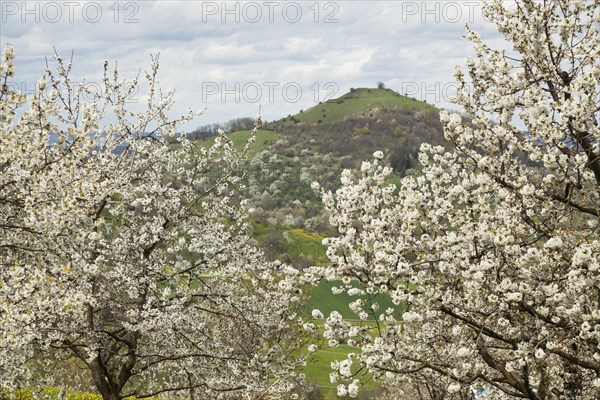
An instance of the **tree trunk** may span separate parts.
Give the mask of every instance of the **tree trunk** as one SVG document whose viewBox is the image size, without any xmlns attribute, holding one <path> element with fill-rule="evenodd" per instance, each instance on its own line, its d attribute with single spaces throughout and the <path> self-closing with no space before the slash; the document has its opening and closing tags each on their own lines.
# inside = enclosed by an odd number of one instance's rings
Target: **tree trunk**
<svg viewBox="0 0 600 400">
<path fill-rule="evenodd" d="M 104 400 L 121 400 L 121 395 L 119 391 L 110 376 L 107 377 L 97 357 L 90 365 L 90 367 L 95 385 Z"/>
</svg>

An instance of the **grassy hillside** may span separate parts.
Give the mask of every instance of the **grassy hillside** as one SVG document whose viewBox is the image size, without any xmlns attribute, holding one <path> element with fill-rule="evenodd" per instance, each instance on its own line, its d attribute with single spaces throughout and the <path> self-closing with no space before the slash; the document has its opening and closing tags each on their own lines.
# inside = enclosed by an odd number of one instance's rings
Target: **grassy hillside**
<svg viewBox="0 0 600 400">
<path fill-rule="evenodd" d="M 360 349 L 343 344 L 330 348 L 326 344 L 316 352 L 313 359 L 302 370 L 305 374 L 308 381 L 318 386 L 325 399 L 338 399 L 336 392 L 337 383 L 331 383 L 328 375 L 332 372 L 331 365 L 333 361 L 340 361 L 346 358 L 349 352 L 360 352 Z M 345 319 L 352 319 L 356 321 L 357 315 L 347 306 L 350 302 L 356 300 L 356 297 L 351 297 L 346 294 L 334 295 L 331 291 L 332 286 L 341 286 L 341 281 L 328 282 L 322 281 L 319 286 L 312 288 L 312 294 L 307 309 L 311 310 L 315 308 L 320 310 L 326 317 L 334 310 L 340 312 Z M 377 398 L 376 392 L 380 389 L 376 382 L 369 380 L 359 393 L 359 399 L 373 399 Z M 370 300 L 377 301 L 380 306 L 379 314 L 389 307 L 396 309 L 398 314 L 402 312 L 402 308 L 394 305 L 389 296 L 379 296 Z M 377 330 L 377 322 L 373 319 L 361 321 L 360 325 L 372 327 L 374 335 Z M 368 297 L 362 296 L 365 300 L 369 301 Z"/>
<path fill-rule="evenodd" d="M 256 140 L 256 142 L 252 145 L 248 156 L 251 157 L 255 154 L 260 152 L 270 147 L 271 144 L 279 138 L 279 134 L 277 132 L 266 130 L 258 130 Z M 244 131 L 239 131 L 227 134 L 227 137 L 231 139 L 234 143 L 234 147 L 237 151 L 241 151 L 244 147 L 251 135 L 251 130 L 246 130 Z M 210 147 L 214 142 L 214 136 L 209 138 L 198 141 L 198 148 L 203 147 Z"/>
<path fill-rule="evenodd" d="M 341 121 L 350 117 L 369 117 L 380 111 L 385 109 L 389 110 L 398 109 L 420 111 L 426 111 L 437 110 L 435 107 L 426 103 L 409 97 L 403 96 L 389 89 L 358 88 L 351 91 L 338 98 L 329 100 L 288 118 L 290 120 L 308 123 L 331 123 Z M 276 122 L 286 122 L 285 119 Z"/>
</svg>

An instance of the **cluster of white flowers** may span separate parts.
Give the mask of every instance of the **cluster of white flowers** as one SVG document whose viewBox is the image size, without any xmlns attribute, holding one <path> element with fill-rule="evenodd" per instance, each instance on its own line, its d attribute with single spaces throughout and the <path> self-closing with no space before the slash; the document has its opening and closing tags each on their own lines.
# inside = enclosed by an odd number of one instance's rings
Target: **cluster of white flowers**
<svg viewBox="0 0 600 400">
<path fill-rule="evenodd" d="M 467 60 L 467 71 L 455 70 L 459 88 L 455 102 L 464 108 L 464 116 L 442 112 L 440 117 L 446 136 L 453 146 L 450 150 L 424 145 L 419 156 L 423 174 L 404 178 L 399 189 L 384 183 L 387 176 L 379 151 L 355 173 L 344 172 L 341 188 L 334 193 L 320 191 L 339 235 L 326 241 L 332 265 L 327 272 L 328 278 L 353 277 L 337 289 L 351 295 L 364 292 L 375 303 L 379 294 L 389 294 L 398 308 L 385 313 L 370 304 L 351 303 L 355 312 L 376 311 L 378 330 L 352 338 L 361 348 L 352 360 L 369 370 L 372 376 L 400 389 L 424 385 L 441 398 L 459 399 L 470 395 L 471 387 L 488 388 L 497 395 L 534 399 L 557 398 L 600 399 L 597 377 L 600 373 L 600 310 L 598 301 L 600 281 L 600 135 L 598 126 L 600 59 L 600 1 L 565 0 L 546 2 L 519 0 L 514 4 L 496 0 L 485 4 L 486 17 L 495 24 L 517 54 L 490 49 L 474 31 L 467 34 L 476 54 Z M 354 322 L 337 316 L 327 319 L 325 337 L 344 341 Z M 350 380 L 338 362 L 336 380 Z M 341 383 L 337 393 L 348 394 L 348 387 Z M 524 131 L 513 124 L 517 118 L 525 125 Z"/>
<path fill-rule="evenodd" d="M 149 88 L 146 112 L 130 113 L 124 104 L 139 82 L 127 83 L 105 65 L 103 94 L 84 93 L 71 86 L 70 65 L 57 56 L 57 73 L 49 67 L 35 94 L 27 97 L 0 83 L 0 256 L 0 387 L 42 385 L 62 374 L 72 377 L 72 356 L 80 360 L 105 398 L 141 397 L 192 387 L 200 398 L 247 397 L 259 392 L 263 398 L 290 387 L 291 371 L 303 363 L 297 350 L 305 343 L 298 330 L 290 327 L 297 320 L 295 304 L 302 300 L 293 268 L 268 262 L 249 240 L 243 209 L 230 200 L 244 153 L 236 153 L 227 137 L 221 134 L 211 148 L 200 151 L 185 136 L 174 137 L 177 124 L 192 119 L 193 111 L 173 121 L 167 118 L 172 101 L 171 94 L 163 96 L 156 86 L 157 58 L 146 76 Z M 1 83 L 13 76 L 14 50 L 7 45 L 0 68 Z M 210 182 L 198 183 L 209 175 Z M 102 125 L 105 119 L 117 122 Z M 25 109 L 19 119 L 16 112 Z"/>
</svg>

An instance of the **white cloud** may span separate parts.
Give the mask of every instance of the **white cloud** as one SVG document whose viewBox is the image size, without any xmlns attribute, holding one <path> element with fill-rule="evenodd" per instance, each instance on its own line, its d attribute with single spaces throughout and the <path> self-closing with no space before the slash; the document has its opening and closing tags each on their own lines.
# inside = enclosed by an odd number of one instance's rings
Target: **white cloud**
<svg viewBox="0 0 600 400">
<path fill-rule="evenodd" d="M 192 129 L 197 125 L 254 114 L 260 103 L 269 120 L 308 108 L 323 97 L 325 83 L 332 82 L 339 88 L 338 96 L 352 87 L 374 86 L 379 79 L 398 92 L 409 88 L 415 95 L 447 107 L 446 98 L 430 94 L 436 87 L 451 84 L 454 65 L 463 63 L 465 56 L 471 52 L 469 44 L 462 39 L 465 23 L 470 23 L 484 38 L 498 44 L 501 37 L 481 17 L 479 8 L 469 1 L 383 1 L 255 2 L 163 1 L 75 2 L 72 23 L 64 6 L 62 18 L 49 22 L 51 8 L 44 11 L 44 2 L 2 1 L 0 43 L 13 42 L 17 52 L 18 81 L 31 88 L 43 71 L 46 57 L 52 57 L 54 47 L 65 57 L 74 49 L 76 78 L 99 79 L 103 59 L 116 61 L 125 75 L 132 77 L 141 69 L 148 68 L 151 53 L 161 52 L 160 82 L 167 90 L 176 89 L 177 113 L 189 107 L 196 108 L 209 107 L 205 116 L 185 128 Z M 243 89 L 245 84 L 247 95 L 259 86 L 263 96 L 255 103 L 221 90 Z M 283 87 L 292 83 L 301 86 L 302 96 L 294 102 L 284 96 Z"/>
</svg>

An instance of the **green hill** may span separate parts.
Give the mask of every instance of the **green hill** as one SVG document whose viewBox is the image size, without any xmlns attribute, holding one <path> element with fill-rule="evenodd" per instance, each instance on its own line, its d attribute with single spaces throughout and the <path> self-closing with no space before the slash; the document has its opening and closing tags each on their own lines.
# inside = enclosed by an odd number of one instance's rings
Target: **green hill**
<svg viewBox="0 0 600 400">
<path fill-rule="evenodd" d="M 422 101 L 407 97 L 399 94 L 390 89 L 357 88 L 335 99 L 331 99 L 299 113 L 274 122 L 277 123 L 285 122 L 326 123 L 331 123 L 341 121 L 350 117 L 371 117 L 381 110 L 396 110 L 401 109 L 405 111 L 440 111 L 435 107 Z"/>
<path fill-rule="evenodd" d="M 309 109 L 267 124 L 264 128 L 281 133 L 281 144 L 273 147 L 272 151 L 290 157 L 305 157 L 307 153 L 329 155 L 338 161 L 338 165 L 344 168 L 359 168 L 362 160 L 370 159 L 374 151 L 382 150 L 390 164 L 398 174 L 403 175 L 410 169 L 417 167 L 417 154 L 421 144 L 426 142 L 436 145 L 445 145 L 442 126 L 439 120 L 439 109 L 430 104 L 401 95 L 389 89 L 361 88 L 354 89 L 338 98 L 317 105 Z"/>
</svg>

